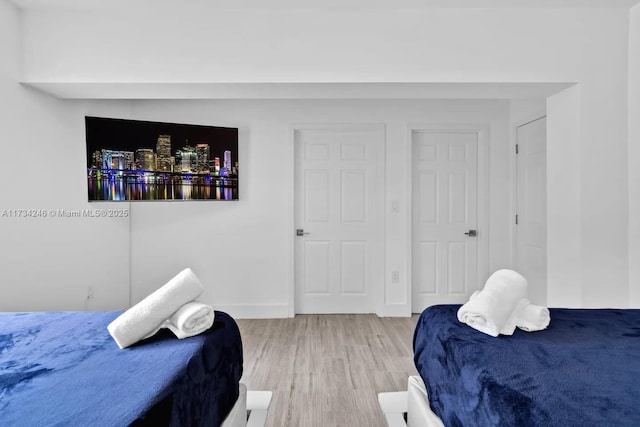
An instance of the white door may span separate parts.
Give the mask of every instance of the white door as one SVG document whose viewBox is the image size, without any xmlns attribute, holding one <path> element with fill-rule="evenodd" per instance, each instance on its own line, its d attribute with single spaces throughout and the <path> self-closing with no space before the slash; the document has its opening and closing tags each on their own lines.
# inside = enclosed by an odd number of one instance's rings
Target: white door
<svg viewBox="0 0 640 427">
<path fill-rule="evenodd" d="M 449 132 L 413 131 L 412 136 L 413 181 L 412 244 L 412 312 L 417 313 L 434 304 L 465 303 L 472 292 L 478 288 L 478 239 L 485 230 L 478 229 L 478 148 L 479 136 L 477 132 L 453 131 Z"/>
<path fill-rule="evenodd" d="M 534 304 L 546 305 L 547 272 L 546 229 L 546 119 L 544 117 L 517 128 L 517 214 L 516 237 L 517 241 L 516 256 L 516 269 L 528 280 L 529 288 L 529 298 Z"/>
<path fill-rule="evenodd" d="M 382 161 L 384 130 L 382 126 L 338 126 L 325 128 L 307 128 L 295 130 L 295 207 L 296 233 L 295 242 L 295 313 L 376 313 L 377 295 L 381 295 L 383 283 L 383 215 L 384 167 Z"/>
</svg>

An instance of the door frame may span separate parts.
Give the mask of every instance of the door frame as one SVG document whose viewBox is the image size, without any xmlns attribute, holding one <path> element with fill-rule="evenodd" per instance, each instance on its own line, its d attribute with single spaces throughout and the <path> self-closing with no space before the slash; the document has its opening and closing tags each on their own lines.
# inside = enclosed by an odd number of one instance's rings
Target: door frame
<svg viewBox="0 0 640 427">
<path fill-rule="evenodd" d="M 333 130 L 337 131 L 344 130 L 352 130 L 372 131 L 378 134 L 377 142 L 379 151 L 376 163 L 379 171 L 379 179 L 380 183 L 379 196 L 377 203 L 378 224 L 376 239 L 379 245 L 378 252 L 378 264 L 381 269 L 381 274 L 377 281 L 371 285 L 373 308 L 378 316 L 382 316 L 384 290 L 385 240 L 386 219 L 385 215 L 386 181 L 386 125 L 382 123 L 325 123 L 292 123 L 289 130 L 291 151 L 290 156 L 293 166 L 291 170 L 292 174 L 290 191 L 292 195 L 292 204 L 290 208 L 290 232 L 289 249 L 290 253 L 289 262 L 289 284 L 288 313 L 289 317 L 295 317 L 295 300 L 296 284 L 295 280 L 296 256 L 295 248 L 296 242 L 295 232 L 297 219 L 296 214 L 296 184 L 295 179 L 298 166 L 296 162 L 297 156 L 296 132 L 303 130 Z"/>
<path fill-rule="evenodd" d="M 477 197 L 478 246 L 477 261 L 477 274 L 478 280 L 482 280 L 488 275 L 489 267 L 489 198 L 489 180 L 490 126 L 486 124 L 411 123 L 408 127 L 407 138 L 407 163 L 408 167 L 407 186 L 408 208 L 406 214 L 407 229 L 406 233 L 407 243 L 407 291 L 409 312 L 413 313 L 413 261 L 414 257 L 413 250 L 413 210 L 414 206 L 413 193 L 414 162 L 413 155 L 413 133 L 420 132 L 443 133 L 449 132 L 454 133 L 473 133 L 477 135 L 478 146 L 477 155 L 477 184 L 478 188 Z"/>
</svg>

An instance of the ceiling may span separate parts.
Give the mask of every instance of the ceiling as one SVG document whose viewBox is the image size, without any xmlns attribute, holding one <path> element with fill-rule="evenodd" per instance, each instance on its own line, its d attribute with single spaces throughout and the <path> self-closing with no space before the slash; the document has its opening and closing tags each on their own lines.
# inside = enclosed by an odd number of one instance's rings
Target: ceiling
<svg viewBox="0 0 640 427">
<path fill-rule="evenodd" d="M 230 9 L 254 8 L 261 9 L 347 9 L 351 8 L 374 9 L 425 8 L 629 8 L 640 3 L 640 0 L 269 0 L 267 5 L 264 0 L 107 0 L 9 0 L 20 8 L 27 9 L 72 9 L 141 8 L 176 7 L 183 8 L 205 6 L 209 8 Z"/>
</svg>

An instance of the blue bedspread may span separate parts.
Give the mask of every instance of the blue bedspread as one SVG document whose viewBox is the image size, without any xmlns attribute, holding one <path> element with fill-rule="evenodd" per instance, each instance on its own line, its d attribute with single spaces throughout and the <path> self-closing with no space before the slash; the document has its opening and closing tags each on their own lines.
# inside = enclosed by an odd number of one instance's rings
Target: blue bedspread
<svg viewBox="0 0 640 427">
<path fill-rule="evenodd" d="M 459 322 L 455 316 L 459 305 L 441 305 L 428 308 L 420 316 L 414 335 L 415 364 L 427 387 L 432 409 L 448 426 L 640 426 L 640 310 L 590 309 L 551 309 L 551 323 L 547 330 L 529 333 L 517 329 L 513 336 L 490 337 Z"/>
<path fill-rule="evenodd" d="M 229 412 L 239 395 L 239 380 L 242 373 L 242 346 L 237 323 L 224 312 L 216 312 L 214 324 L 211 329 L 195 337 L 179 340 L 167 331 L 162 331 L 155 336 L 128 349 L 120 350 L 107 331 L 107 326 L 121 312 L 58 312 L 54 313 L 0 313 L 0 426 L 124 426 L 129 425 L 218 426 Z"/>
</svg>

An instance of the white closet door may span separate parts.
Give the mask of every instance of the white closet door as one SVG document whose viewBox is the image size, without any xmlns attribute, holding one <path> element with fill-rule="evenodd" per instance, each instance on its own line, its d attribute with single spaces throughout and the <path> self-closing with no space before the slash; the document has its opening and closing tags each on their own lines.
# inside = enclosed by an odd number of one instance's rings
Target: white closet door
<svg viewBox="0 0 640 427">
<path fill-rule="evenodd" d="M 518 152 L 517 157 L 517 229 L 516 268 L 528 280 L 529 288 L 529 298 L 534 304 L 546 305 L 547 295 L 546 203 L 546 119 L 544 117 L 517 128 L 517 135 Z"/>
<path fill-rule="evenodd" d="M 384 130 L 381 126 L 299 129 L 295 132 L 296 168 L 295 177 L 296 223 L 297 233 L 295 251 L 295 313 L 375 313 L 376 292 L 382 293 L 383 269 L 383 215 L 381 202 L 384 195 L 384 173 L 381 158 L 383 152 Z"/>
<path fill-rule="evenodd" d="M 483 231 L 478 229 L 478 132 L 453 131 L 449 132 L 414 131 L 412 135 L 413 180 L 412 261 L 412 311 L 418 313 L 430 305 L 448 303 L 463 303 L 478 286 L 478 234 Z"/>
</svg>

